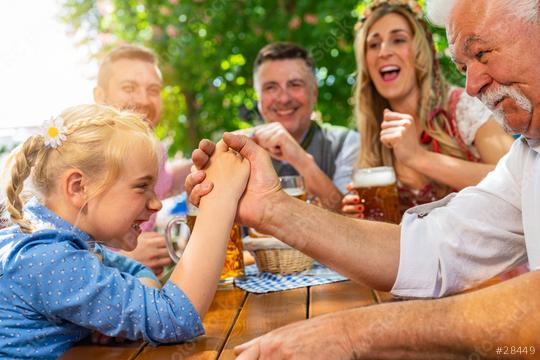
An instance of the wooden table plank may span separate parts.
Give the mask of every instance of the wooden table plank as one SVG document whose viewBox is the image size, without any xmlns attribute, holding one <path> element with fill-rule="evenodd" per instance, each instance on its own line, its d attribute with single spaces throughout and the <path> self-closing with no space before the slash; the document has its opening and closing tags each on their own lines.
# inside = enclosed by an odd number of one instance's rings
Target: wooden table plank
<svg viewBox="0 0 540 360">
<path fill-rule="evenodd" d="M 353 308 L 357 307 L 370 305 L 375 303 L 375 299 L 370 289 L 362 285 L 350 281 L 342 282 L 319 286 L 314 286 L 310 288 L 309 318 L 329 313 Z"/>
<path fill-rule="evenodd" d="M 231 334 L 219 359 L 234 359 L 233 347 L 243 343 L 277 328 L 291 323 L 297 321 L 306 319 L 307 305 L 307 298 L 308 292 L 307 288 L 296 289 L 266 294 L 249 294 L 246 302 L 234 326 Z"/>
<path fill-rule="evenodd" d="M 216 359 L 224 345 L 226 339 L 229 334 L 247 295 L 245 292 L 239 289 L 232 288 L 217 291 L 211 306 L 203 321 L 204 326 L 206 331 L 206 335 L 198 338 L 193 341 L 180 344 L 165 345 L 161 345 L 157 347 L 147 346 L 144 349 L 135 359 L 140 360 L 183 359 Z"/>
<path fill-rule="evenodd" d="M 101 359 L 106 360 L 111 359 L 131 359 L 135 357 L 145 345 L 141 340 L 137 342 L 128 342 L 121 344 L 105 345 L 81 344 L 73 347 L 61 356 L 58 358 L 61 360 L 92 360 Z"/>
</svg>

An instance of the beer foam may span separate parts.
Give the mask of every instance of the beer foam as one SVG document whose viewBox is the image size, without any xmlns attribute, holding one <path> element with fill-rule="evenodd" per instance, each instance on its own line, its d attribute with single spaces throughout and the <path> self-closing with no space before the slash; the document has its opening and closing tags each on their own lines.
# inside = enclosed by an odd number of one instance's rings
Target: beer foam
<svg viewBox="0 0 540 360">
<path fill-rule="evenodd" d="M 396 180 L 395 174 L 393 168 L 389 167 L 378 167 L 376 168 L 364 169 L 356 170 L 353 175 L 353 181 L 354 187 L 364 187 L 385 186 L 394 184 Z"/>
<path fill-rule="evenodd" d="M 291 196 L 298 197 L 305 194 L 305 190 L 304 190 L 301 188 L 286 188 L 282 190 L 287 193 L 287 194 Z"/>
</svg>

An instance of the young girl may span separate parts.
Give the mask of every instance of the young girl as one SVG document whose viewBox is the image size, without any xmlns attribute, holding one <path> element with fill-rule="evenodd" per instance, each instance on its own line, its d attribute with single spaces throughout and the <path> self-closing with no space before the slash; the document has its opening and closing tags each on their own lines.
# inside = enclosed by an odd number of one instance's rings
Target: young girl
<svg viewBox="0 0 540 360">
<path fill-rule="evenodd" d="M 178 342 L 200 335 L 204 332 L 201 322 L 212 300 L 224 259 L 227 242 L 239 199 L 245 188 L 249 172 L 249 163 L 221 142 L 206 174 L 214 183 L 214 190 L 201 201 L 197 222 L 183 257 L 161 290 L 146 285 L 159 286 L 153 273 L 141 265 L 108 250 L 101 243 L 129 251 L 136 247 L 141 224 L 162 206 L 153 189 L 158 167 L 154 138 L 146 124 L 136 114 L 98 105 L 85 105 L 69 109 L 47 126 L 45 135 L 33 135 L 12 154 L 5 204 L 12 221 L 18 225 L 0 230 L 0 358 L 57 358 L 74 343 L 89 335 L 93 329 L 105 335 L 147 340 L 152 343 Z M 21 194 L 25 180 L 30 176 L 37 196 L 23 205 Z"/>
</svg>

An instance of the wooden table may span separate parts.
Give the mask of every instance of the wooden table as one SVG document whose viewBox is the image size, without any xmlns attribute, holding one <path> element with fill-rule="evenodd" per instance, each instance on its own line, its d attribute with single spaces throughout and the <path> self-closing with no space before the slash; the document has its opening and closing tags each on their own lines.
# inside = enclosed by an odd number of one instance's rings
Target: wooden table
<svg viewBox="0 0 540 360">
<path fill-rule="evenodd" d="M 88 345 L 80 345 L 73 348 L 62 356 L 61 360 L 108 359 L 135 359 L 140 360 L 181 359 L 234 359 L 233 347 L 277 328 L 293 322 L 341 310 L 364 306 L 386 301 L 391 298 L 385 293 L 377 293 L 366 287 L 348 281 L 344 282 L 258 295 L 250 294 L 235 288 L 218 290 L 211 307 L 203 321 L 206 331 L 206 335 L 186 343 L 154 347 L 141 342 L 108 346 Z"/>
</svg>

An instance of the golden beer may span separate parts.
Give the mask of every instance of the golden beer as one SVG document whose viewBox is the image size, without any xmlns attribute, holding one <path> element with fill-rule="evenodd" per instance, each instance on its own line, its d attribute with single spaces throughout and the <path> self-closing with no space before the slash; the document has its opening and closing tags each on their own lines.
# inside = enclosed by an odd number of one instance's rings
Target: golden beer
<svg viewBox="0 0 540 360">
<path fill-rule="evenodd" d="M 197 215 L 196 211 L 195 213 L 189 214 L 187 216 L 187 224 L 190 230 L 190 232 L 193 232 L 194 227 Z"/>
<path fill-rule="evenodd" d="M 220 281 L 229 281 L 235 277 L 239 277 L 244 275 L 244 267 L 243 250 L 241 233 L 239 225 L 234 224 L 230 232 L 230 238 L 227 245 L 226 254 L 223 270 L 220 276 Z M 190 230 L 192 232 L 194 227 L 197 215 L 197 208 L 193 209 L 190 209 L 187 218 L 187 223 Z"/>
<path fill-rule="evenodd" d="M 284 188 L 283 191 L 287 193 L 287 194 L 303 201 L 307 201 L 307 194 L 305 190 L 301 188 Z"/>
<path fill-rule="evenodd" d="M 353 175 L 353 187 L 358 194 L 360 199 L 360 203 L 364 206 L 364 215 L 366 219 L 393 223 L 398 224 L 401 219 L 398 196 L 396 185 L 396 179 L 394 171 L 392 167 L 375 167 L 375 168 L 356 169 Z"/>
</svg>

